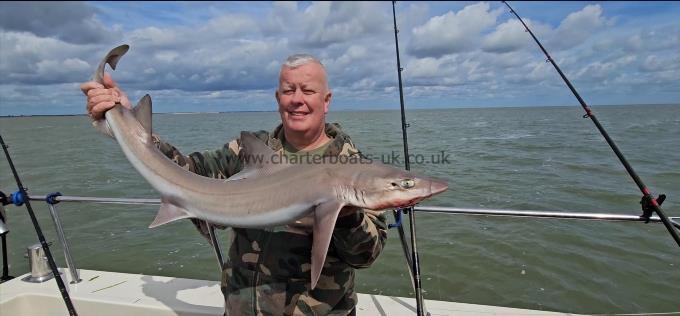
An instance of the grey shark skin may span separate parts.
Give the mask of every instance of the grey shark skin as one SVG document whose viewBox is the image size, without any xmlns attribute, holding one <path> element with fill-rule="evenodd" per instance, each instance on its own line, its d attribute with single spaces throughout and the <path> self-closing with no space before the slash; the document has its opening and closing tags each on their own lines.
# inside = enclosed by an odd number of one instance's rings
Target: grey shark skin
<svg viewBox="0 0 680 316">
<path fill-rule="evenodd" d="M 323 266 L 339 212 L 345 205 L 377 210 L 413 205 L 423 199 L 444 191 L 448 188 L 446 182 L 417 176 L 400 169 L 377 163 L 341 160 L 328 157 L 318 164 L 282 164 L 281 157 L 252 134 L 245 132 L 241 134 L 242 157 L 246 157 L 243 170 L 225 181 L 201 176 L 180 167 L 158 150 L 151 139 L 151 98 L 146 94 L 132 111 L 118 104 L 105 113 L 105 119 L 97 123 L 116 139 L 128 160 L 161 196 L 162 205 L 150 227 L 155 227 L 181 218 L 198 218 L 210 222 L 234 227 L 261 228 L 289 224 L 303 217 L 310 215 L 314 217 L 311 265 L 311 286 L 315 288 Z M 106 62 L 114 69 L 118 60 L 127 50 L 127 44 L 113 49 L 98 67 L 93 78 L 101 83 Z"/>
</svg>

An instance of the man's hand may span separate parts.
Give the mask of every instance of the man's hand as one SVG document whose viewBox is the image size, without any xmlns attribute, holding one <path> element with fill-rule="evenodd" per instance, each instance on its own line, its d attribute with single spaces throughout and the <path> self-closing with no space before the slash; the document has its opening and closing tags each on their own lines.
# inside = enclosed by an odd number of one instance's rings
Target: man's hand
<svg viewBox="0 0 680 316">
<path fill-rule="evenodd" d="M 81 90 L 87 97 L 87 102 L 86 107 L 88 115 L 93 119 L 96 120 L 103 118 L 105 112 L 115 106 L 116 103 L 119 103 L 125 107 L 131 108 L 131 104 L 126 94 L 121 90 L 108 73 L 105 73 L 103 79 L 104 85 L 93 81 L 86 82 L 80 85 Z"/>
</svg>

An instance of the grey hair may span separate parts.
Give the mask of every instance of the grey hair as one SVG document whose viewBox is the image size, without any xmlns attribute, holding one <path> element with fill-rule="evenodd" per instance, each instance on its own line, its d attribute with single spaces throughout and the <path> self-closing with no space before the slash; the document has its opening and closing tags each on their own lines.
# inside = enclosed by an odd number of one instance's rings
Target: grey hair
<svg viewBox="0 0 680 316">
<path fill-rule="evenodd" d="M 289 56 L 284 63 L 283 66 L 291 68 L 295 68 L 309 63 L 317 63 L 320 65 L 325 69 L 324 65 L 322 64 L 320 60 L 313 56 L 309 54 L 295 54 L 290 56 Z"/>
<path fill-rule="evenodd" d="M 279 77 L 281 76 L 281 73 L 285 67 L 290 68 L 296 68 L 303 65 L 312 63 L 316 63 L 321 66 L 325 83 L 326 89 L 329 89 L 328 77 L 327 72 L 325 67 L 321 61 L 317 58 L 312 55 L 302 53 L 304 54 L 296 54 L 289 56 L 281 66 L 281 71 Z"/>
</svg>

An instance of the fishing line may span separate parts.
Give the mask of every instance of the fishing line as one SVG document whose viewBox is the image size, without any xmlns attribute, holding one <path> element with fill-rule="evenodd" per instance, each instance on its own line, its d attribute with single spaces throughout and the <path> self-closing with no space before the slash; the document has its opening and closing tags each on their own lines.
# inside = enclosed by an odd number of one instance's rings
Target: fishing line
<svg viewBox="0 0 680 316">
<path fill-rule="evenodd" d="M 574 87 L 541 43 L 517 13 L 506 1 L 502 1 L 509 9 L 511 13 L 515 15 L 540 48 L 547 58 L 547 61 L 551 63 L 557 71 L 565 83 L 579 102 L 586 113 L 583 117 L 591 119 L 599 131 L 616 155 L 630 176 L 643 194 L 643 196 L 640 202 L 642 206 L 643 212 L 642 217 L 646 218 L 650 218 L 653 212 L 657 214 L 668 231 L 680 248 L 680 237 L 667 216 L 665 215 L 660 206 L 665 198 L 663 194 L 656 198 L 654 198 L 647 186 L 643 182 L 625 158 L 622 153 L 606 131 L 590 108 L 581 97 Z"/>
<path fill-rule="evenodd" d="M 8 147 L 5 143 L 1 135 L 0 136 L 0 142 L 18 187 L 19 192 L 21 196 L 26 197 L 22 202 L 25 204 L 39 240 L 47 258 L 51 270 L 57 283 L 59 290 L 68 310 L 70 315 L 77 315 L 77 314 L 69 295 L 50 250 L 31 206 L 25 189 L 21 181 L 8 151 Z"/>
<path fill-rule="evenodd" d="M 408 254 L 408 246 L 406 243 L 402 224 L 397 226 L 402 244 L 407 260 L 410 269 L 412 282 L 416 298 L 416 311 L 418 316 L 424 315 L 424 309 L 422 293 L 419 259 L 416 243 L 415 218 L 415 213 L 412 206 L 404 210 L 409 214 L 411 247 L 410 260 Z M 401 66 L 398 41 L 398 31 L 396 19 L 395 1 L 392 1 L 393 17 L 397 66 L 399 90 L 401 115 L 401 122 L 403 143 L 403 147 L 405 158 L 405 169 L 410 172 L 410 166 L 408 149 L 407 132 L 408 124 L 406 123 L 404 102 L 402 78 L 402 73 L 403 69 Z M 396 220 L 400 223 L 402 210 L 396 210 L 394 214 Z"/>
</svg>

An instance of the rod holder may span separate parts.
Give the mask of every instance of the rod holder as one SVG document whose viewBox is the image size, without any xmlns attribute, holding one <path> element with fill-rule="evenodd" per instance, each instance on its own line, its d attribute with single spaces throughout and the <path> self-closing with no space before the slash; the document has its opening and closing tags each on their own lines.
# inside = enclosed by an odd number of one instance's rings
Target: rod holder
<svg viewBox="0 0 680 316">
<path fill-rule="evenodd" d="M 41 283 L 52 279 L 54 276 L 48 264 L 47 258 L 43 249 L 40 243 L 37 243 L 28 247 L 26 256 L 28 256 L 31 273 L 27 276 L 22 279 L 22 281 L 33 283 Z"/>
</svg>

